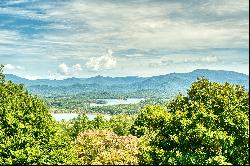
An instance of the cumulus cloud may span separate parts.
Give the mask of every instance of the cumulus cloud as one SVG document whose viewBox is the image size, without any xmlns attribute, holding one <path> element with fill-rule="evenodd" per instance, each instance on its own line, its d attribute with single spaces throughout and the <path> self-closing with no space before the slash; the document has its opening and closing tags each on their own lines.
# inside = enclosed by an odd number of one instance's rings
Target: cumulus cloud
<svg viewBox="0 0 250 166">
<path fill-rule="evenodd" d="M 64 63 L 63 63 L 58 66 L 59 68 L 59 72 L 64 75 L 69 75 L 69 67 Z"/>
<path fill-rule="evenodd" d="M 4 67 L 8 70 L 14 70 L 15 68 L 16 67 L 11 64 L 6 64 Z"/>
<path fill-rule="evenodd" d="M 8 70 L 24 70 L 24 67 L 23 67 L 16 65 L 16 66 L 11 64 L 8 64 L 4 65 L 4 68 Z"/>
<path fill-rule="evenodd" d="M 115 58 L 112 55 L 112 50 L 109 49 L 105 55 L 98 57 L 94 57 L 90 58 L 90 60 L 85 63 L 87 64 L 85 64 L 88 69 L 94 71 L 99 71 L 104 70 L 111 69 L 115 67 L 117 62 Z"/>
<path fill-rule="evenodd" d="M 82 71 L 82 68 L 80 64 L 76 64 L 72 66 L 72 70 L 74 74 L 77 74 Z"/>
<path fill-rule="evenodd" d="M 58 65 L 59 70 L 59 74 L 67 76 L 73 75 L 71 76 L 76 75 L 80 74 L 81 70 L 82 72 L 82 68 L 80 64 L 76 64 L 71 66 L 71 67 L 65 64 L 66 63 L 60 63 L 62 64 Z"/>
</svg>

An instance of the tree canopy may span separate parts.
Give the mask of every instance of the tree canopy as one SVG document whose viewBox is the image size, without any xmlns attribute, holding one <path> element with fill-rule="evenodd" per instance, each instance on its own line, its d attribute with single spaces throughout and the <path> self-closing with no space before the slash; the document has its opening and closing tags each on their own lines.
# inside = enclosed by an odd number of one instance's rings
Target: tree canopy
<svg viewBox="0 0 250 166">
<path fill-rule="evenodd" d="M 79 133 L 78 138 L 77 136 L 76 146 L 80 163 L 80 164 L 109 165 L 133 165 L 138 164 L 138 159 L 137 157 L 138 153 L 138 149 L 137 145 L 138 139 L 134 136 L 130 135 L 126 136 L 119 136 L 111 131 L 105 130 L 90 130 L 83 132 Z"/>
<path fill-rule="evenodd" d="M 166 108 L 159 106 L 147 106 L 141 110 L 130 131 L 135 135 L 142 138 L 140 149 L 141 153 L 141 162 L 145 164 L 218 164 L 249 164 L 249 103 L 249 94 L 240 86 L 226 83 L 222 85 L 202 78 L 193 83 L 186 96 L 180 95 L 167 104 Z"/>
<path fill-rule="evenodd" d="M 0 164 L 72 164 L 76 163 L 76 158 L 69 139 L 61 130 L 53 119 L 47 108 L 44 104 L 43 101 L 34 96 L 30 95 L 22 86 L 2 80 L 0 84 Z"/>
</svg>

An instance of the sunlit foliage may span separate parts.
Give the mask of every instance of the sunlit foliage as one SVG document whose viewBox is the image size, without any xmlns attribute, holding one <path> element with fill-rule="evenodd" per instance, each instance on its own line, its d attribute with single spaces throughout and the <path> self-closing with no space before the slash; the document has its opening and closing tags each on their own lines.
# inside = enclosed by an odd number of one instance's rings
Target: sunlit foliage
<svg viewBox="0 0 250 166">
<path fill-rule="evenodd" d="M 109 126 L 113 132 L 117 134 L 117 135 L 126 136 L 124 135 L 129 135 L 130 133 L 130 131 L 129 131 L 133 123 L 134 118 L 132 116 L 126 115 L 113 115 L 109 121 Z"/>
<path fill-rule="evenodd" d="M 131 135 L 127 136 L 119 136 L 114 133 L 110 131 L 104 130 L 97 130 L 93 131 L 86 131 L 78 135 L 77 140 L 76 146 L 78 154 L 78 157 L 80 161 L 80 164 L 99 165 L 133 165 L 138 164 L 138 157 L 137 159 L 138 150 L 137 143 L 138 139 L 134 136 Z"/>
</svg>

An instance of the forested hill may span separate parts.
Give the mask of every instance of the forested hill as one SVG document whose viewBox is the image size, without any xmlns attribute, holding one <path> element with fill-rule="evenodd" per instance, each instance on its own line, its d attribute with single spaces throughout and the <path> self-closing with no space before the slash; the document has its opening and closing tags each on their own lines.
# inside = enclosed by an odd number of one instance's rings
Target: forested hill
<svg viewBox="0 0 250 166">
<path fill-rule="evenodd" d="M 88 78 L 69 78 L 62 80 L 52 80 L 46 79 L 30 80 L 19 77 L 14 75 L 8 74 L 6 75 L 6 79 L 19 84 L 23 84 L 33 93 L 46 97 L 50 96 L 65 95 L 72 95 L 79 94 L 87 92 L 96 92 L 100 91 L 104 92 L 119 92 L 130 93 L 143 92 L 153 94 L 160 95 L 161 92 L 175 94 L 179 92 L 185 92 L 188 87 L 199 77 L 204 77 L 212 81 L 220 83 L 229 82 L 227 83 L 243 85 L 248 91 L 249 87 L 249 76 L 244 74 L 231 71 L 199 69 L 198 69 L 188 73 L 174 73 L 163 75 L 148 77 L 138 77 L 134 76 L 124 77 L 107 77 L 99 76 Z"/>
</svg>

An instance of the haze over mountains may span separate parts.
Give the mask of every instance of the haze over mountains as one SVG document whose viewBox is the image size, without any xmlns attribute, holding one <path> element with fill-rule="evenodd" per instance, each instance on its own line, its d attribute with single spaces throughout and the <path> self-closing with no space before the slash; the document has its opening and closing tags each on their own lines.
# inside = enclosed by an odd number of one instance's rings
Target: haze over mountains
<svg viewBox="0 0 250 166">
<path fill-rule="evenodd" d="M 172 73 L 164 75 L 155 76 L 149 77 L 139 77 L 135 76 L 123 77 L 107 77 L 99 76 L 88 78 L 69 78 L 62 80 L 52 80 L 46 79 L 30 80 L 23 78 L 10 74 L 6 74 L 6 79 L 19 84 L 23 84 L 33 93 L 45 97 L 51 96 L 66 95 L 75 95 L 87 92 L 99 92 L 97 91 L 106 92 L 119 92 L 128 93 L 140 91 L 154 91 L 156 94 L 161 92 L 175 94 L 179 92 L 184 93 L 198 77 L 204 77 L 212 81 L 220 83 L 229 82 L 227 83 L 243 85 L 248 91 L 249 87 L 249 76 L 244 74 L 231 71 L 199 69 L 198 69 L 188 73 Z"/>
</svg>

